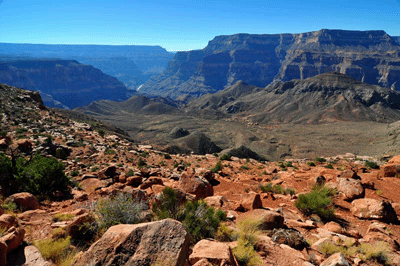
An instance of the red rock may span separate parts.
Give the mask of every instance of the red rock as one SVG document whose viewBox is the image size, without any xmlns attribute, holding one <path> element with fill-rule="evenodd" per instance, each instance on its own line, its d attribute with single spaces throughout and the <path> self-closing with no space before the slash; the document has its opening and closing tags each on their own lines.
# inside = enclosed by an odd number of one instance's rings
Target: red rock
<svg viewBox="0 0 400 266">
<path fill-rule="evenodd" d="M 382 167 L 382 176 L 385 177 L 396 177 L 396 178 L 400 177 L 400 165 L 396 164 L 397 165 L 392 164 L 394 165 L 386 165 Z"/>
<path fill-rule="evenodd" d="M 126 185 L 127 185 L 134 187 L 138 187 L 141 183 L 142 185 L 142 177 L 140 176 L 129 176 L 131 177 L 127 177 L 126 181 Z"/>
<path fill-rule="evenodd" d="M 244 209 L 246 211 L 257 209 L 263 207 L 262 204 L 261 198 L 259 194 L 252 191 L 251 192 L 244 194 L 243 194 L 241 199 L 240 204 Z"/>
<path fill-rule="evenodd" d="M 167 265 L 184 266 L 187 258 L 189 256 L 190 238 L 184 227 L 180 222 L 170 219 L 166 219 L 160 221 L 131 225 L 133 224 L 121 224 L 110 227 L 102 237 L 89 248 L 73 265 L 77 266 L 84 265 L 141 265 Z"/>
<path fill-rule="evenodd" d="M 325 224 L 323 228 L 326 230 L 330 231 L 331 232 L 341 234 L 343 233 L 343 229 L 342 226 L 335 222 L 329 222 Z"/>
<path fill-rule="evenodd" d="M 224 202 L 226 202 L 226 199 L 224 197 L 220 196 L 212 196 L 204 199 L 205 202 L 210 206 L 214 207 L 219 208 L 223 206 Z"/>
<path fill-rule="evenodd" d="M 361 183 L 361 180 L 356 179 L 342 178 L 338 178 L 338 189 L 344 197 L 344 200 L 349 201 L 359 198 L 360 198 L 364 197 L 365 193 L 365 191 Z"/>
<path fill-rule="evenodd" d="M 2 214 L 0 217 L 0 227 L 8 229 L 16 225 L 17 225 L 17 220 L 15 216 L 8 214 Z"/>
<path fill-rule="evenodd" d="M 161 179 L 157 177 L 151 177 L 149 178 L 142 183 L 139 187 L 139 189 L 147 190 L 145 189 L 150 188 L 152 187 L 152 186 L 157 184 L 158 185 L 163 185 L 163 183 Z"/>
<path fill-rule="evenodd" d="M 396 213 L 393 208 L 389 201 L 383 201 L 367 198 L 362 199 L 358 199 L 353 201 L 351 211 L 353 215 L 359 218 L 364 219 L 368 219 L 379 220 L 386 223 L 390 223 L 398 221 Z"/>
<path fill-rule="evenodd" d="M 24 210 L 33 210 L 38 209 L 41 207 L 40 206 L 35 196 L 34 197 L 31 193 L 25 192 L 20 192 L 22 193 L 17 193 L 10 196 L 6 199 L 7 202 L 12 201 L 10 202 L 14 202 Z"/>
<path fill-rule="evenodd" d="M 196 244 L 193 248 L 193 252 L 189 257 L 190 264 L 194 264 L 203 259 L 205 259 L 210 263 L 218 265 L 228 265 L 237 266 L 236 261 L 229 246 L 227 244 L 209 240 L 203 239 Z"/>
<path fill-rule="evenodd" d="M 67 235 L 71 236 L 72 239 L 78 239 L 82 240 L 84 236 L 84 232 L 88 230 L 88 224 L 89 224 L 94 221 L 94 218 L 89 213 L 85 213 L 81 215 L 74 218 L 72 222 L 66 226 L 65 231 Z"/>
<path fill-rule="evenodd" d="M 183 172 L 180 178 L 179 183 L 179 189 L 180 189 L 186 193 L 192 194 L 196 195 L 196 198 L 205 198 L 209 196 L 213 196 L 213 189 L 210 183 L 205 179 L 198 177 L 194 176 L 194 174 L 190 174 L 187 172 Z"/>
<path fill-rule="evenodd" d="M 11 227 L 7 232 L 7 234 L 0 238 L 0 242 L 2 242 L 6 244 L 7 246 L 7 254 L 13 251 L 23 242 L 25 234 L 25 230 L 23 228 L 19 228 Z"/>
</svg>

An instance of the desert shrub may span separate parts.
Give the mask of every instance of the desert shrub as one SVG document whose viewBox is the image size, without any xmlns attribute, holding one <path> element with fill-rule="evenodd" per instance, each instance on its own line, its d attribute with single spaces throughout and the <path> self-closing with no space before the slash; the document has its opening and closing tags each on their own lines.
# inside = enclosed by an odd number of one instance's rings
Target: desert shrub
<svg viewBox="0 0 400 266">
<path fill-rule="evenodd" d="M 303 214 L 308 215 L 314 214 L 318 215 L 321 219 L 326 220 L 331 220 L 335 218 L 335 210 L 332 206 L 332 198 L 335 193 L 333 190 L 328 188 L 324 186 L 319 186 L 315 185 L 312 190 L 312 191 L 306 194 L 301 194 L 298 199 L 295 203 L 296 208 L 298 208 Z"/>
<path fill-rule="evenodd" d="M 131 169 L 130 168 L 126 174 L 127 177 L 130 177 L 134 175 L 134 171 Z"/>
<path fill-rule="evenodd" d="M 166 187 L 162 192 L 159 198 L 153 206 L 153 215 L 158 219 L 172 218 L 182 222 L 182 223 L 191 236 L 192 242 L 195 243 L 204 238 L 213 238 L 221 222 L 226 220 L 226 213 L 221 210 L 215 210 L 213 207 L 209 207 L 204 201 L 188 201 L 183 205 L 178 199 L 177 192 L 171 188 Z"/>
<path fill-rule="evenodd" d="M 59 227 L 57 228 L 53 230 L 52 229 L 51 236 L 52 234 L 52 239 L 59 239 L 64 238 L 66 237 L 66 233 L 65 228 L 61 227 Z"/>
<path fill-rule="evenodd" d="M 55 157 L 59 159 L 65 160 L 68 156 L 64 149 L 60 147 L 56 149 Z"/>
<path fill-rule="evenodd" d="M 307 165 L 310 166 L 316 166 L 314 162 L 307 162 Z"/>
<path fill-rule="evenodd" d="M 138 201 L 131 196 L 133 195 L 120 193 L 113 197 L 105 198 L 98 201 L 94 208 L 95 217 L 97 217 L 96 221 L 92 230 L 97 231 L 104 231 L 110 227 L 114 225 L 121 224 L 134 224 L 142 222 L 144 220 L 143 211 L 149 208 L 143 203 Z"/>
<path fill-rule="evenodd" d="M 140 156 L 137 163 L 137 167 L 140 168 L 146 167 L 147 165 L 146 161 L 141 157 Z"/>
<path fill-rule="evenodd" d="M 163 154 L 165 160 L 166 159 L 171 159 L 172 158 L 170 154 L 166 153 Z"/>
<path fill-rule="evenodd" d="M 246 165 L 242 165 L 240 168 L 244 170 L 249 170 L 250 168 L 250 167 Z"/>
<path fill-rule="evenodd" d="M 161 192 L 160 197 L 154 205 L 153 203 L 153 210 L 152 208 L 153 214 L 159 220 L 169 218 L 175 219 L 178 220 L 183 220 L 183 211 L 180 207 L 180 203 L 178 200 L 177 193 L 172 188 L 168 187 L 167 187 Z"/>
<path fill-rule="evenodd" d="M 247 265 L 256 266 L 262 264 L 260 258 L 255 250 L 258 240 L 258 236 L 260 233 L 259 229 L 260 225 L 260 221 L 256 219 L 249 219 L 251 218 L 240 221 L 237 225 L 239 237 L 237 246 L 233 250 L 233 252 L 236 257 L 241 265 Z"/>
<path fill-rule="evenodd" d="M 215 235 L 215 239 L 218 241 L 223 242 L 229 242 L 234 241 L 238 239 L 238 233 L 233 229 L 229 227 L 228 227 L 226 223 L 221 223 L 219 226 Z"/>
<path fill-rule="evenodd" d="M 17 211 L 18 209 L 18 208 L 17 204 L 13 201 L 6 201 L 2 203 L 1 206 L 4 210 L 5 212 L 9 213 L 13 213 Z"/>
<path fill-rule="evenodd" d="M 50 197 L 57 191 L 67 194 L 69 193 L 69 186 L 73 184 L 64 172 L 64 166 L 62 163 L 51 157 L 35 156 L 29 162 L 22 158 L 17 158 L 16 169 L 16 182 L 18 187 L 18 191 L 22 191 L 29 192 L 35 195 L 43 197 Z"/>
<path fill-rule="evenodd" d="M 318 162 L 322 162 L 320 163 L 326 162 L 326 159 L 321 157 L 316 157 L 315 161 Z"/>
<path fill-rule="evenodd" d="M 99 129 L 98 132 L 101 137 L 104 137 L 105 135 L 105 131 L 101 129 Z"/>
<path fill-rule="evenodd" d="M 68 213 L 58 213 L 54 215 L 52 219 L 54 222 L 63 221 L 67 221 L 72 220 L 75 216 L 74 214 Z"/>
<path fill-rule="evenodd" d="M 372 161 L 367 161 L 369 160 L 365 161 L 365 166 L 368 168 L 375 169 L 379 169 L 379 165 L 376 163 Z"/>
<path fill-rule="evenodd" d="M 71 172 L 70 175 L 71 177 L 75 177 L 79 175 L 81 173 L 77 170 L 75 170 Z"/>
<path fill-rule="evenodd" d="M 329 164 L 325 166 L 325 168 L 330 169 L 334 169 L 333 165 L 331 164 Z"/>
<path fill-rule="evenodd" d="M 230 161 L 231 159 L 231 155 L 227 154 L 223 154 L 220 158 L 221 161 L 225 160 Z"/>
<path fill-rule="evenodd" d="M 281 185 L 277 184 L 268 183 L 267 185 L 260 185 L 259 187 L 263 193 L 270 193 L 281 194 L 288 195 L 286 194 L 293 195 L 297 193 L 297 192 L 295 189 L 291 188 L 283 188 Z"/>
<path fill-rule="evenodd" d="M 368 243 L 364 243 L 359 246 L 359 250 L 363 255 L 359 257 L 364 261 L 369 260 L 374 260 L 384 265 L 388 265 L 389 263 L 388 254 L 387 256 L 388 250 L 388 246 L 385 242 L 381 241 L 373 244 Z"/>
<path fill-rule="evenodd" d="M 111 149 L 108 149 L 104 151 L 104 154 L 107 155 L 112 155 L 116 153 L 115 151 Z"/>
<path fill-rule="evenodd" d="M 223 168 L 222 163 L 221 161 L 218 161 L 214 167 L 210 169 L 213 173 L 218 173 L 219 170 L 220 172 Z"/>
<path fill-rule="evenodd" d="M 203 201 L 187 201 L 184 206 L 184 215 L 185 217 L 182 222 L 188 232 L 190 233 L 193 243 L 195 243 L 205 238 L 213 238 L 219 226 L 220 222 L 226 220 L 226 213 L 220 209 L 216 210 L 212 207 L 210 207 Z"/>
<path fill-rule="evenodd" d="M 0 237 L 2 237 L 6 234 L 7 230 L 7 227 L 1 226 L 0 224 Z"/>
<path fill-rule="evenodd" d="M 68 256 L 68 254 L 70 251 L 70 237 L 66 237 L 68 238 L 63 238 L 55 240 L 51 239 L 52 238 L 37 241 L 35 244 L 40 251 L 44 259 L 51 260 L 58 265 L 64 258 Z"/>
</svg>

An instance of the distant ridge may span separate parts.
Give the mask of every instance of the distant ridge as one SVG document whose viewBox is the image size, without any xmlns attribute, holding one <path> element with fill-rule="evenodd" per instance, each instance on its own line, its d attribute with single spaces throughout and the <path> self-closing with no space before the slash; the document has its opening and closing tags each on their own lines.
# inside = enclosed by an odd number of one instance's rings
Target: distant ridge
<svg viewBox="0 0 400 266">
<path fill-rule="evenodd" d="M 360 81 L 389 88 L 400 88 L 397 81 L 400 80 L 400 51 L 399 38 L 390 36 L 382 30 L 372 31 L 352 31 L 323 29 L 319 31 L 296 34 L 241 34 L 218 36 L 211 40 L 204 49 L 187 52 L 178 52 L 163 73 L 151 79 L 141 88 L 141 92 L 149 94 L 183 100 L 209 93 L 214 93 L 232 85 L 241 80 L 250 85 L 265 87 L 273 81 L 279 80 L 286 81 L 294 79 L 305 79 L 320 74 L 334 71 L 348 75 Z"/>
<path fill-rule="evenodd" d="M 194 113 L 215 113 L 230 116 L 246 117 L 251 121 L 257 123 L 320 123 L 338 121 L 360 121 L 393 122 L 400 119 L 400 92 L 394 91 L 374 85 L 362 83 L 346 75 L 338 73 L 325 73 L 303 80 L 295 80 L 284 82 L 278 80 L 264 89 L 250 86 L 240 82 L 231 87 L 212 95 L 206 95 L 190 102 L 186 108 Z M 232 92 L 238 89 L 248 92 L 236 97 Z"/>
<path fill-rule="evenodd" d="M 101 70 L 107 74 L 117 78 L 125 84 L 128 88 L 135 89 L 153 75 L 158 74 L 166 67 L 169 61 L 173 58 L 174 54 L 167 51 L 163 48 L 159 46 L 127 45 L 82 45 L 60 44 L 27 44 L 5 43 L 0 43 L 0 59 L 8 57 L 15 57 L 41 59 L 45 58 L 69 60 L 76 60 L 81 63 L 91 65 Z"/>
</svg>

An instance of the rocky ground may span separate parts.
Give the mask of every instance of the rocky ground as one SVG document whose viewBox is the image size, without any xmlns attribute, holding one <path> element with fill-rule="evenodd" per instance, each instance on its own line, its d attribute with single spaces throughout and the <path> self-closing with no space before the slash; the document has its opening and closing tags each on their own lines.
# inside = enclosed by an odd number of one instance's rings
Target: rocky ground
<svg viewBox="0 0 400 266">
<path fill-rule="evenodd" d="M 173 188 L 186 199 L 193 200 L 204 198 L 208 205 L 227 211 L 227 227 L 237 230 L 241 221 L 252 220 L 260 221 L 261 229 L 257 231 L 256 256 L 261 265 L 387 265 L 400 265 L 399 241 L 400 237 L 400 226 L 398 219 L 400 212 L 400 157 L 386 156 L 384 161 L 373 158 L 347 154 L 324 159 L 302 160 L 291 159 L 280 162 L 261 162 L 251 159 L 240 159 L 235 157 L 221 161 L 222 167 L 214 172 L 210 171 L 220 160 L 222 154 L 193 155 L 170 155 L 155 149 L 150 145 L 138 145 L 127 140 L 122 136 L 86 123 L 74 121 L 56 112 L 47 110 L 32 93 L 17 91 L 10 93 L 11 88 L 2 88 L 2 131 L 0 145 L 6 154 L 22 156 L 33 153 L 56 157 L 65 165 L 65 172 L 75 183 L 71 187 L 71 195 L 54 194 L 51 199 L 38 199 L 28 193 L 18 193 L 2 200 L 0 226 L 5 229 L 0 240 L 0 265 L 54 265 L 54 261 L 44 260 L 35 245 L 40 240 L 53 238 L 58 229 L 75 238 L 80 238 L 79 230 L 92 215 L 91 207 L 96 201 L 122 193 L 141 199 L 151 206 L 166 186 Z M 80 250 L 70 264 L 80 265 L 240 265 L 233 252 L 240 243 L 236 241 L 225 242 L 213 239 L 204 239 L 196 243 L 190 243 L 189 236 L 180 222 L 170 219 L 132 225 L 115 225 L 86 246 L 70 246 Z M 304 193 L 309 193 L 316 181 L 336 190 L 333 200 L 336 215 L 329 222 L 314 214 L 305 215 L 296 208 L 295 203 Z M 11 210 L 6 205 L 13 201 L 19 208 Z M 376 252 L 383 245 L 381 252 Z"/>
</svg>

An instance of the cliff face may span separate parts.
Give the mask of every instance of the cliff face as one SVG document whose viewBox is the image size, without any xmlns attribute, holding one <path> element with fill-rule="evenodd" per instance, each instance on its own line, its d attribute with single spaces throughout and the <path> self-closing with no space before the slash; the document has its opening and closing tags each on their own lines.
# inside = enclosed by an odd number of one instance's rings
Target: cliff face
<svg viewBox="0 0 400 266">
<path fill-rule="evenodd" d="M 3 63 L 0 64 L 0 82 L 12 86 L 23 88 L 29 90 L 40 91 L 45 94 L 51 95 L 52 99 L 44 103 L 50 106 L 56 101 L 70 108 L 87 105 L 94 101 L 104 99 L 110 99 L 118 101 L 126 99 L 126 87 L 116 79 L 91 66 L 81 64 L 76 61 L 66 60 L 29 60 L 25 61 L 19 61 Z"/>
<path fill-rule="evenodd" d="M 261 35 L 241 34 L 226 36 L 219 36 L 210 41 L 207 47 L 201 50 L 177 53 L 165 71 L 159 76 L 152 78 L 141 88 L 141 92 L 174 98 L 195 97 L 207 93 L 213 93 L 242 80 L 249 84 L 261 87 L 265 87 L 274 80 L 280 80 L 303 79 L 327 72 L 336 71 L 350 76 L 361 81 L 386 87 L 396 86 L 400 88 L 396 81 L 400 79 L 400 47 L 397 39 L 388 35 L 383 31 L 355 31 L 333 30 L 319 30 L 321 31 L 298 34 L 287 34 Z"/>
</svg>

